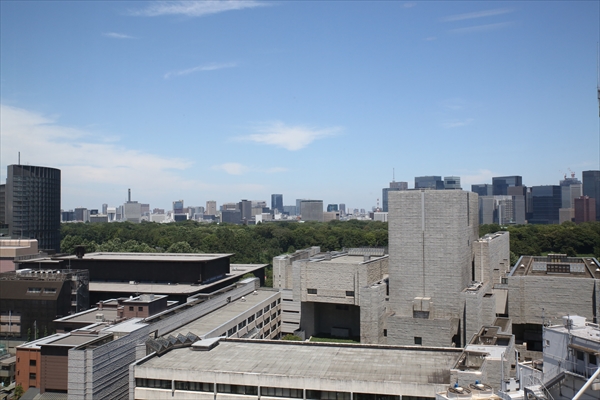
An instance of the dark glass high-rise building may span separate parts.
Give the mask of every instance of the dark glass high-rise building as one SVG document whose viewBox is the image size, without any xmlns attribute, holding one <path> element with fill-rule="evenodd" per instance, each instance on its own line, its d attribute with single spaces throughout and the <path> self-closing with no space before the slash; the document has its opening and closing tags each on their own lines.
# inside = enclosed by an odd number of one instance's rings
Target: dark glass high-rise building
<svg viewBox="0 0 600 400">
<path fill-rule="evenodd" d="M 9 226 L 9 235 L 14 238 L 29 238 L 38 239 L 38 248 L 60 251 L 61 191 L 61 173 L 60 169 L 27 165 L 9 165 L 7 169 L 6 196 L 6 222 Z"/>
<path fill-rule="evenodd" d="M 503 177 L 493 177 L 492 180 L 493 191 L 493 195 L 508 195 L 508 187 L 515 186 L 522 186 L 522 176 L 505 176 Z"/>
<path fill-rule="evenodd" d="M 595 199 L 596 219 L 597 221 L 600 220 L 600 171 L 596 170 L 591 170 L 589 171 L 583 171 L 582 175 L 583 185 L 583 195 Z"/>
<path fill-rule="evenodd" d="M 483 196 L 492 196 L 493 194 L 493 186 L 490 184 L 472 184 L 471 187 L 471 191 L 478 194 L 480 197 Z"/>
<path fill-rule="evenodd" d="M 529 223 L 538 224 L 555 224 L 559 223 L 559 210 L 562 204 L 561 187 L 557 185 L 549 185 L 545 186 L 533 186 L 531 190 L 532 196 L 532 218 L 528 220 Z"/>
<path fill-rule="evenodd" d="M 414 188 L 417 189 L 423 188 L 439 190 L 444 190 L 444 182 L 441 176 L 423 176 L 419 177 L 415 177 L 415 183 Z"/>
<path fill-rule="evenodd" d="M 283 195 L 281 194 L 272 194 L 271 197 L 271 209 L 273 213 L 276 208 L 280 213 L 283 213 Z"/>
<path fill-rule="evenodd" d="M 338 204 L 328 204 L 327 208 L 327 212 L 337 212 L 339 211 L 338 206 Z"/>
</svg>

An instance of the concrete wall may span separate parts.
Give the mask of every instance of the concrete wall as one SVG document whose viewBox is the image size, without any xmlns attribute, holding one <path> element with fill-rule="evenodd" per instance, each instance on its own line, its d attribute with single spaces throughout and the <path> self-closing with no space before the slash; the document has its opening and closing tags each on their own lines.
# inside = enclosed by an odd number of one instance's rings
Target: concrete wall
<svg viewBox="0 0 600 400">
<path fill-rule="evenodd" d="M 541 324 L 543 315 L 546 321 L 550 320 L 553 325 L 565 315 L 580 315 L 592 322 L 595 314 L 600 316 L 600 280 L 588 278 L 575 278 L 563 276 L 542 275 L 536 276 L 529 275 L 527 276 L 508 276 L 508 283 L 509 315 L 514 324 Z"/>
<path fill-rule="evenodd" d="M 509 232 L 499 232 L 481 238 L 475 242 L 473 247 L 474 251 L 474 273 L 476 281 L 483 282 L 501 283 L 501 278 L 505 276 L 510 270 L 510 241 Z"/>
<path fill-rule="evenodd" d="M 360 288 L 360 296 L 361 300 L 360 311 L 360 342 L 366 344 L 387 344 L 387 337 L 384 336 L 384 329 L 386 329 L 385 319 L 386 301 L 386 284 L 384 282 L 366 287 Z"/>
<path fill-rule="evenodd" d="M 478 197 L 476 193 L 459 191 L 413 190 L 407 191 L 389 192 L 389 238 L 390 258 L 389 262 L 390 308 L 396 315 L 388 321 L 388 344 L 410 345 L 414 343 L 414 337 L 422 337 L 423 345 L 440 346 L 450 346 L 464 312 L 464 301 L 459 294 L 471 283 L 473 255 L 472 246 L 478 235 Z M 429 319 L 413 318 L 413 310 L 426 311 Z"/>
<path fill-rule="evenodd" d="M 454 335 L 458 333 L 458 329 L 460 321 L 459 318 L 447 319 L 423 319 L 393 315 L 387 318 L 387 344 L 394 345 L 415 345 L 415 337 L 421 338 L 421 346 L 435 346 L 448 347 L 452 346 L 452 339 Z"/>
</svg>

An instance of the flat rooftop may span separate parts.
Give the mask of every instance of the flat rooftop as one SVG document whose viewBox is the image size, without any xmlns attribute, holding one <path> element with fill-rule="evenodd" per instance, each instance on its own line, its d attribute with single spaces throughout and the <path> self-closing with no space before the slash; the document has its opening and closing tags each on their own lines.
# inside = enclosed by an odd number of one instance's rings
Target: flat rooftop
<svg viewBox="0 0 600 400">
<path fill-rule="evenodd" d="M 365 264 L 370 262 L 388 257 L 387 255 L 381 256 L 372 256 L 367 261 L 363 255 L 350 255 L 346 254 L 341 256 L 335 256 L 330 259 L 318 259 L 317 256 L 310 258 L 310 261 L 315 262 L 334 263 L 357 264 Z"/>
<path fill-rule="evenodd" d="M 97 252 L 83 255 L 83 260 L 113 260 L 126 261 L 130 260 L 137 261 L 146 261 L 150 262 L 154 261 L 193 262 L 197 262 L 210 261 L 223 258 L 228 258 L 234 255 L 223 253 L 219 254 L 199 253 L 130 253 L 108 252 Z M 68 256 L 62 256 L 57 258 L 68 260 L 69 259 L 76 259 L 77 255 L 70 255 Z"/>
<path fill-rule="evenodd" d="M 185 335 L 189 332 L 193 333 L 197 336 L 201 337 L 216 329 L 231 320 L 237 317 L 249 309 L 270 298 L 278 295 L 279 291 L 259 289 L 255 294 L 250 294 L 244 297 L 245 301 L 239 299 L 228 304 L 208 314 L 180 327 L 168 334 L 175 336 L 179 333 Z"/>
<path fill-rule="evenodd" d="M 582 257 L 567 257 L 563 255 L 550 255 L 546 256 L 523 256 L 510 272 L 509 276 L 544 276 L 546 275 L 555 277 L 560 276 L 574 278 L 591 278 L 600 279 L 600 267 L 596 258 Z"/>
<path fill-rule="evenodd" d="M 44 345 L 57 346 L 75 347 L 97 339 L 103 336 L 105 336 L 108 334 L 83 334 L 83 335 L 71 333 L 68 335 L 63 337 L 56 340 L 50 342 L 44 343 Z"/>
<path fill-rule="evenodd" d="M 239 278 L 248 273 L 267 267 L 267 264 L 230 264 L 230 273 L 226 274 L 224 278 L 206 284 L 174 283 L 176 284 L 163 283 L 137 282 L 133 283 L 125 282 L 113 282 L 89 281 L 89 292 L 106 292 L 134 294 L 138 293 L 162 295 L 191 295 L 215 285 L 222 283 L 222 280 Z"/>
<path fill-rule="evenodd" d="M 92 309 L 91 309 L 57 319 L 54 321 L 67 322 L 88 323 L 92 324 L 97 323 L 96 316 L 98 314 L 103 314 L 105 321 L 113 321 L 117 320 L 118 312 L 116 308 L 104 308 L 100 311 L 97 307 Z"/>
<path fill-rule="evenodd" d="M 569 330 L 565 325 L 551 325 L 546 329 L 564 333 L 566 334 L 577 337 L 594 342 L 598 344 L 598 352 L 600 355 L 600 325 L 588 322 L 585 322 L 585 324 L 577 325 L 572 326 Z"/>
<path fill-rule="evenodd" d="M 430 384 L 434 383 L 449 384 L 450 376 L 448 372 L 459 356 L 463 349 L 438 348 L 379 346 L 280 341 L 232 339 L 221 339 L 218 345 L 209 351 L 194 351 L 189 348 L 174 349 L 158 357 L 154 357 L 136 367 L 136 372 L 139 368 L 162 369 L 209 373 L 254 374 L 264 376 L 286 376 L 291 378 L 319 379 L 353 381 L 386 382 Z"/>
</svg>

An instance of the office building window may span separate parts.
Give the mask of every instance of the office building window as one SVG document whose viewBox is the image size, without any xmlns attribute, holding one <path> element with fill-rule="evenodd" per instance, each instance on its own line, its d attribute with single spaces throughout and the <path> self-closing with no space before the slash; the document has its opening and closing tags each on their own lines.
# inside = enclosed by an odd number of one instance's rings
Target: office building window
<svg viewBox="0 0 600 400">
<path fill-rule="evenodd" d="M 277 397 L 290 398 L 299 398 L 299 399 L 303 398 L 303 390 L 301 389 L 282 388 L 270 387 L 261 387 L 261 396 Z"/>
<path fill-rule="evenodd" d="M 317 293 L 317 289 L 309 288 L 308 290 L 307 288 L 307 292 L 308 294 L 312 294 L 316 295 Z"/>
<path fill-rule="evenodd" d="M 214 392 L 214 383 L 195 382 L 191 382 L 175 381 L 175 389 L 178 390 L 201 391 L 199 392 Z"/>
</svg>

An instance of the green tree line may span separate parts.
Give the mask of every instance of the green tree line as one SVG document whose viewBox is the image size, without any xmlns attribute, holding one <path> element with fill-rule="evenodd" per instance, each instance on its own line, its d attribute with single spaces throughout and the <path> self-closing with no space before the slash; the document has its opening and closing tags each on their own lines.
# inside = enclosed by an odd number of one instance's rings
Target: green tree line
<svg viewBox="0 0 600 400">
<path fill-rule="evenodd" d="M 230 259 L 234 263 L 257 263 L 270 264 L 274 256 L 313 246 L 320 246 L 322 251 L 328 251 L 361 246 L 387 247 L 388 243 L 387 223 L 376 221 L 334 221 L 326 223 L 311 222 L 299 223 L 292 222 L 268 223 L 248 226 L 223 224 L 203 224 L 192 221 L 184 221 L 170 224 L 148 223 L 135 224 L 126 222 L 97 224 L 77 223 L 63 224 L 61 228 L 61 252 L 73 254 L 76 246 L 84 245 L 87 252 L 103 251 L 110 252 L 232 253 L 235 255 Z"/>
<path fill-rule="evenodd" d="M 83 223 L 63 224 L 61 228 L 62 239 L 61 252 L 73 254 L 76 245 L 84 245 L 87 252 L 160 252 L 183 253 L 233 253 L 232 263 L 255 263 L 270 264 L 274 256 L 313 246 L 320 246 L 322 251 L 329 251 L 362 246 L 388 247 L 388 224 L 383 222 L 350 220 L 351 221 L 311 222 L 300 223 L 292 222 L 269 223 L 247 226 L 223 224 L 203 224 L 192 221 L 184 221 L 170 224 L 148 223 L 135 224 L 126 222 L 97 224 Z M 510 233 L 511 261 L 515 262 L 522 255 L 542 255 L 550 253 L 564 253 L 570 256 L 591 256 L 600 257 L 600 222 L 577 224 L 567 222 L 560 225 L 520 225 L 504 227 L 494 224 L 480 226 L 480 235 L 507 229 Z"/>
<path fill-rule="evenodd" d="M 543 255 L 551 253 L 559 253 L 571 256 L 589 256 L 600 257 L 600 222 L 590 222 L 578 224 L 566 222 L 562 224 L 546 225 L 520 225 L 501 227 L 497 224 L 481 225 L 480 230 L 480 236 L 506 229 L 510 234 L 511 261 L 516 262 L 521 255 Z"/>
</svg>

